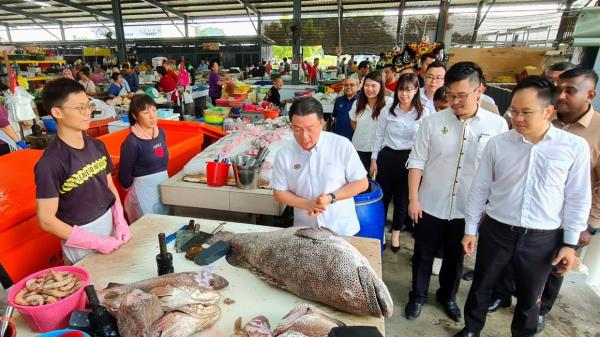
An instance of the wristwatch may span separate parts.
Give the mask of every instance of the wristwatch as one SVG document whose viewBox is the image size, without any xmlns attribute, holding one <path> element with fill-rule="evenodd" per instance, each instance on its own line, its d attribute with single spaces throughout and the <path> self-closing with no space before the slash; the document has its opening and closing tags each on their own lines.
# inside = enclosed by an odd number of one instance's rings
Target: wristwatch
<svg viewBox="0 0 600 337">
<path fill-rule="evenodd" d="M 562 247 L 568 247 L 573 249 L 577 251 L 580 247 L 577 245 L 575 245 L 564 243 L 563 242 Z"/>
<path fill-rule="evenodd" d="M 332 198 L 331 203 L 332 204 L 334 204 L 337 200 L 336 195 L 333 193 L 329 193 L 328 195 Z"/>
<path fill-rule="evenodd" d="M 595 235 L 599 233 L 600 233 L 600 228 L 595 228 L 588 224 L 587 231 L 589 233 L 594 236 Z"/>
</svg>

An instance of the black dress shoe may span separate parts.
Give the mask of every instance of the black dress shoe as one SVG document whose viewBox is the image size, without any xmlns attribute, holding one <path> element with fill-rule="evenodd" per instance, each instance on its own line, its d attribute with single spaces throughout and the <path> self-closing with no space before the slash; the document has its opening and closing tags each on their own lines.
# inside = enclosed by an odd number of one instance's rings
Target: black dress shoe
<svg viewBox="0 0 600 337">
<path fill-rule="evenodd" d="M 488 308 L 488 312 L 494 312 L 501 308 L 511 307 L 511 300 L 497 299 L 492 299 Z"/>
<path fill-rule="evenodd" d="M 481 335 L 479 334 L 481 333 L 477 332 L 468 331 L 467 328 L 462 328 L 464 329 L 453 336 L 455 337 L 478 337 Z"/>
<path fill-rule="evenodd" d="M 411 320 L 413 320 L 419 317 L 421 313 L 422 303 L 418 303 L 410 301 L 406 304 L 405 311 L 405 315 L 406 319 Z"/>
<path fill-rule="evenodd" d="M 466 271 L 468 272 L 463 273 L 462 278 L 463 280 L 468 281 L 472 281 L 474 278 L 474 271 L 472 270 L 470 271 Z"/>
<path fill-rule="evenodd" d="M 447 300 L 441 297 L 439 289 L 436 293 L 436 298 L 439 303 L 444 307 L 445 313 L 446 313 L 448 317 L 457 322 L 461 320 L 462 316 L 460 307 L 459 307 L 455 301 L 451 300 Z"/>
<path fill-rule="evenodd" d="M 391 251 L 395 254 L 399 252 L 401 248 L 400 246 L 393 246 L 390 242 L 390 247 Z"/>
<path fill-rule="evenodd" d="M 539 315 L 538 318 L 537 329 L 536 334 L 542 332 L 544 330 L 545 326 L 545 316 L 541 315 Z"/>
</svg>

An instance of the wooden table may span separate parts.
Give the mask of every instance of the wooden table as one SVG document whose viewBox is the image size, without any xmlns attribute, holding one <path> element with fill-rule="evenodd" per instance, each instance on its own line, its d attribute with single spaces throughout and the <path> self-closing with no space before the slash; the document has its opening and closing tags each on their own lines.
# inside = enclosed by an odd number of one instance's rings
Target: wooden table
<svg viewBox="0 0 600 337">
<path fill-rule="evenodd" d="M 272 190 L 268 189 L 243 190 L 232 186 L 212 187 L 202 183 L 194 183 L 183 181 L 184 172 L 179 172 L 168 180 L 160 185 L 161 197 L 163 204 L 172 205 L 229 211 L 254 214 L 271 215 L 277 216 L 282 214 L 285 206 L 274 200 Z"/>
<path fill-rule="evenodd" d="M 196 271 L 206 268 L 226 278 L 230 285 L 219 292 L 223 295 L 218 304 L 222 310 L 220 319 L 214 326 L 193 336 L 228 337 L 232 334 L 235 320 L 240 317 L 246 322 L 258 315 L 265 315 L 269 320 L 273 328 L 277 326 L 284 315 L 296 305 L 302 303 L 312 303 L 327 314 L 344 322 L 348 325 L 365 325 L 376 326 L 384 335 L 384 318 L 358 316 L 341 312 L 325 305 L 304 300 L 288 292 L 268 285 L 246 269 L 231 266 L 223 257 L 208 267 L 201 267 L 185 259 L 183 254 L 175 254 L 172 242 L 167 249 L 174 255 L 173 259 L 175 272 Z M 128 243 L 109 255 L 92 254 L 76 264 L 86 269 L 90 275 L 91 283 L 98 289 L 105 288 L 109 282 L 128 283 L 157 276 L 157 268 L 154 257 L 159 253 L 157 236 L 161 231 L 169 235 L 189 222 L 189 218 L 157 215 L 146 215 L 131 226 L 133 239 Z M 378 240 L 352 237 L 346 239 L 365 255 L 377 273 L 381 276 L 381 252 Z M 274 230 L 270 227 L 239 223 L 227 222 L 224 231 L 239 232 L 264 232 Z M 15 312 L 15 321 L 19 337 L 28 337 L 38 335 L 29 329 L 19 315 Z M 217 221 L 198 219 L 203 231 L 210 231 L 221 223 Z M 234 299 L 235 303 L 227 305 L 222 302 L 226 298 Z"/>
</svg>

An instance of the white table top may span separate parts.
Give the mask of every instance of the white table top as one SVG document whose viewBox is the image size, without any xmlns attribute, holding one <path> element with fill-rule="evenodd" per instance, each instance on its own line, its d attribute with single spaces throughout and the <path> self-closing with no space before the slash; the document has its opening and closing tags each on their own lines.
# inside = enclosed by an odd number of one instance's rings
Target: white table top
<svg viewBox="0 0 600 337">
<path fill-rule="evenodd" d="M 384 334 L 384 319 L 343 313 L 324 305 L 304 300 L 286 291 L 268 285 L 248 270 L 232 266 L 223 257 L 207 268 L 226 278 L 230 285 L 220 291 L 222 296 L 218 304 L 221 309 L 221 317 L 214 326 L 193 336 L 228 337 L 232 334 L 235 320 L 240 316 L 245 322 L 258 315 L 266 315 L 274 329 L 283 316 L 296 305 L 302 303 L 311 303 L 326 313 L 350 325 L 366 325 L 377 326 Z M 155 257 L 159 252 L 157 236 L 161 231 L 168 235 L 174 232 L 189 222 L 189 218 L 158 215 L 147 215 L 131 225 L 133 239 L 113 253 L 105 255 L 95 253 L 83 259 L 77 265 L 86 269 L 90 275 L 91 283 L 98 289 L 104 289 L 109 282 L 128 283 L 157 276 Z M 347 238 L 353 245 L 365 255 L 377 273 L 381 274 L 381 254 L 379 241 L 365 238 Z M 184 254 L 175 254 L 172 241 L 168 246 L 168 250 L 172 253 L 175 272 L 197 271 L 203 268 L 184 258 Z M 274 230 L 275 228 L 248 224 L 227 222 L 223 230 L 234 232 L 262 232 Z M 19 337 L 28 337 L 38 335 L 28 328 L 18 313 L 14 315 Z M 222 222 L 201 219 L 196 220 L 204 231 L 211 231 Z M 222 302 L 226 298 L 234 299 L 235 303 L 227 305 Z"/>
</svg>

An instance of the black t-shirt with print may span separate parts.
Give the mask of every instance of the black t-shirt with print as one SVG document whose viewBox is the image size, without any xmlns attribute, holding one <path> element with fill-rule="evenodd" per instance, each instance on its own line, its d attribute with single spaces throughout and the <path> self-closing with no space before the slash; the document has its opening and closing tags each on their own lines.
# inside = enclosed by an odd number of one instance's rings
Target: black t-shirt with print
<svg viewBox="0 0 600 337">
<path fill-rule="evenodd" d="M 100 141 L 90 137 L 84 136 L 84 149 L 76 149 L 71 147 L 57 137 L 45 150 L 43 155 L 35 167 L 36 199 L 60 198 L 56 217 L 68 224 L 74 226 L 84 225 L 97 219 L 113 206 L 116 198 L 108 186 L 107 176 L 113 169 L 113 165 L 105 145 Z"/>
</svg>

